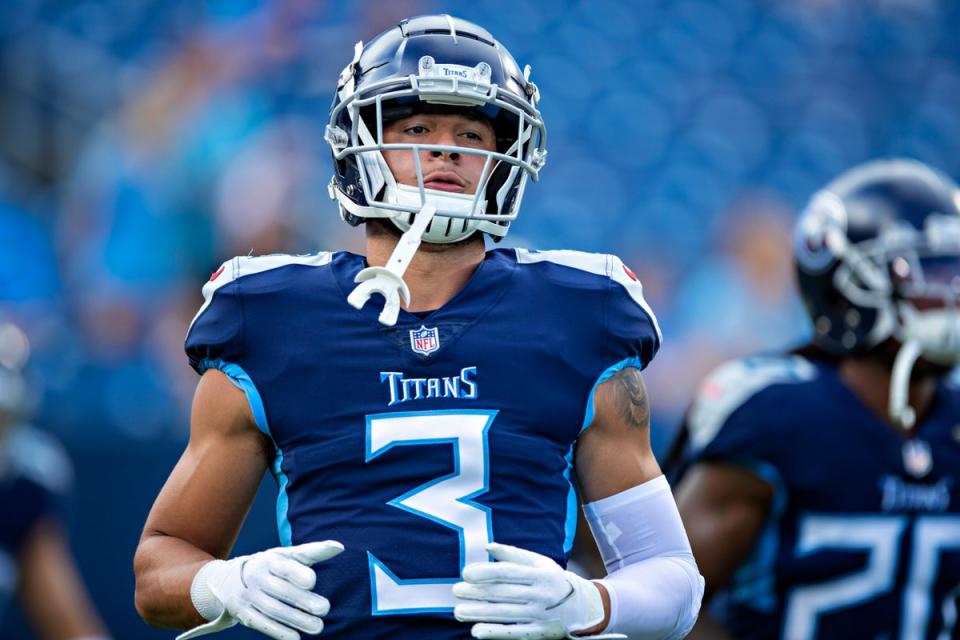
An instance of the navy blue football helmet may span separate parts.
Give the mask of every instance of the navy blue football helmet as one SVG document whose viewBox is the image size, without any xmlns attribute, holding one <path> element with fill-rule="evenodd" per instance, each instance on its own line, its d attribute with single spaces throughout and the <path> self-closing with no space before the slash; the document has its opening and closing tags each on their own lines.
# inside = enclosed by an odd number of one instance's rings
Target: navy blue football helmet
<svg viewBox="0 0 960 640">
<path fill-rule="evenodd" d="M 334 174 L 330 186 L 331 197 L 338 200 L 342 218 L 355 225 L 369 218 L 389 218 L 402 231 L 408 230 L 416 213 L 429 203 L 436 207 L 436 214 L 421 239 L 434 243 L 458 242 L 478 230 L 502 238 L 517 215 L 528 177 L 536 181 L 546 158 L 546 131 L 537 106 L 539 91 L 529 78 L 529 66 L 522 72 L 511 54 L 480 26 L 446 15 L 413 17 L 384 32 L 365 45 L 358 42 L 353 59 L 340 75 L 325 136 L 333 151 Z M 423 109 L 474 109 L 491 122 L 497 135 L 496 152 L 440 145 L 383 144 L 383 124 Z M 483 181 L 474 194 L 451 193 L 425 188 L 418 150 L 484 155 L 486 162 Z M 382 150 L 409 149 L 417 159 L 419 186 L 398 184 L 381 154 Z"/>
<path fill-rule="evenodd" d="M 797 224 L 795 238 L 795 259 L 801 293 L 814 325 L 814 343 L 826 351 L 839 356 L 864 352 L 893 337 L 902 344 L 894 368 L 894 378 L 900 377 L 903 389 L 892 388 L 892 396 L 904 393 L 911 368 L 918 357 L 946 366 L 960 362 L 960 190 L 949 177 L 917 161 L 908 159 L 883 159 L 853 167 L 813 195 Z M 912 423 L 912 416 L 892 416 L 902 423 Z"/>
</svg>

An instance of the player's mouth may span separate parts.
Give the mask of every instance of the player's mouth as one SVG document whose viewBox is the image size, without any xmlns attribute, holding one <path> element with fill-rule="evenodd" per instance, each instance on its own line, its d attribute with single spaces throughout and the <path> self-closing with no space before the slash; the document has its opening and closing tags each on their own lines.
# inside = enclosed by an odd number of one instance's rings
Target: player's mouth
<svg viewBox="0 0 960 640">
<path fill-rule="evenodd" d="M 464 192 L 467 183 L 459 176 L 455 173 L 451 172 L 434 172 L 426 176 L 424 180 L 424 188 L 450 192 Z"/>
</svg>

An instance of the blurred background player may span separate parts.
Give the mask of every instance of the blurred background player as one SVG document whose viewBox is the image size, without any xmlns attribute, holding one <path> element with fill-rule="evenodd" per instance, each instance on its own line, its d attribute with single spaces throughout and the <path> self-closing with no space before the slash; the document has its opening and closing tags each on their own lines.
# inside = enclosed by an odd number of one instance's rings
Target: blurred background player
<svg viewBox="0 0 960 640">
<path fill-rule="evenodd" d="M 31 394 L 22 370 L 29 352 L 29 344 L 23 332 L 10 322 L 0 321 L 0 511 L 4 515 L 0 519 L 0 628 L 3 628 L 3 613 L 16 595 L 39 640 L 107 640 L 106 632 L 87 594 L 74 562 L 61 520 L 61 502 L 72 481 L 72 466 L 58 442 L 27 423 Z"/>
<path fill-rule="evenodd" d="M 753 357 L 728 362 L 706 378 L 690 410 L 676 452 L 684 457 L 678 502 L 710 595 L 723 592 L 708 612 L 706 607 L 691 638 L 785 639 L 894 638 L 909 640 L 956 637 L 960 582 L 960 390 L 948 375 L 960 358 L 960 193 L 955 183 L 937 170 L 910 159 L 876 160 L 850 169 L 813 196 L 797 224 L 795 256 L 799 285 L 815 331 L 810 345 L 782 356 Z"/>
<path fill-rule="evenodd" d="M 344 252 L 233 258 L 215 272 L 203 290 L 206 300 L 187 334 L 186 349 L 192 366 L 202 375 L 195 397 L 190 442 L 150 511 L 136 555 L 137 609 L 152 624 L 190 629 L 181 640 L 242 624 L 278 640 L 319 634 L 329 638 L 518 639 L 682 637 L 696 620 L 703 588 L 669 487 L 650 446 L 649 402 L 640 374 L 660 347 L 660 330 L 635 275 L 616 256 L 580 252 L 485 248 L 485 235 L 499 241 L 516 219 L 528 180 L 536 181 L 546 158 L 546 130 L 538 108 L 540 91 L 506 49 L 480 26 L 445 14 L 406 19 L 356 48 L 339 78 L 325 136 L 332 149 L 334 174 L 329 188 L 345 221 L 366 231 L 366 256 Z M 277 522 L 282 546 L 227 560 L 265 470 L 270 468 L 278 481 Z M 579 493 L 608 571 L 602 580 L 592 582 L 564 569 L 574 535 Z"/>
</svg>

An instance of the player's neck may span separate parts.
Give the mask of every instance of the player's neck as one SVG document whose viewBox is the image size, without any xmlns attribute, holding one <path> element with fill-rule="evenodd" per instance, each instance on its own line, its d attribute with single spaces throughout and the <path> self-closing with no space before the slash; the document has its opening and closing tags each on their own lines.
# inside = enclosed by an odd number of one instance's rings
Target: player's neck
<svg viewBox="0 0 960 640">
<path fill-rule="evenodd" d="M 868 408 L 899 432 L 906 434 L 911 431 L 895 425 L 889 417 L 889 403 L 892 368 L 889 363 L 878 357 L 865 356 L 845 358 L 839 365 L 840 377 L 846 385 Z M 938 377 L 934 375 L 914 375 L 910 382 L 908 399 L 909 405 L 916 411 L 918 425 L 924 419 L 933 401 L 936 390 Z"/>
<path fill-rule="evenodd" d="M 482 235 L 477 234 L 462 242 L 446 245 L 422 243 L 403 276 L 411 292 L 411 304 L 404 309 L 411 312 L 432 311 L 444 306 L 465 286 L 485 256 L 485 248 Z M 366 259 L 369 266 L 385 266 L 399 239 L 399 234 L 368 224 L 366 242 L 367 248 Z"/>
</svg>

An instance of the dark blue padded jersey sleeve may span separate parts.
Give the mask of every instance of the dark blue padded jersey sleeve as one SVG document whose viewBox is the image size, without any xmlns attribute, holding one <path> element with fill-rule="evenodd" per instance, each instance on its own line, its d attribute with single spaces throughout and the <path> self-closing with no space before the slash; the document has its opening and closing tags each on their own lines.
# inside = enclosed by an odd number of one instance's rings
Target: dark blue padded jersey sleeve
<svg viewBox="0 0 960 640">
<path fill-rule="evenodd" d="M 643 369 L 652 360 L 660 346 L 661 334 L 655 316 L 643 296 L 643 288 L 637 277 L 616 256 L 567 250 L 540 251 L 517 249 L 517 259 L 520 264 L 557 265 L 565 275 L 552 277 L 569 293 L 588 290 L 597 294 L 594 298 L 570 297 L 558 309 L 574 321 L 566 326 L 569 340 L 588 347 L 589 354 L 583 357 L 584 371 L 599 383 L 613 372 L 627 366 Z M 548 271 L 540 277 L 550 277 Z"/>
<path fill-rule="evenodd" d="M 203 287 L 204 303 L 191 325 L 186 338 L 185 347 L 191 366 L 201 374 L 212 365 L 221 368 L 228 363 L 243 367 L 248 356 L 244 321 L 245 303 L 269 314 L 271 299 L 263 294 L 262 284 L 266 282 L 268 291 L 273 291 L 279 283 L 284 283 L 284 267 L 299 266 L 320 267 L 330 262 L 332 255 L 327 251 L 312 254 L 298 255 L 275 254 L 260 256 L 238 256 L 224 262 Z M 279 276 L 262 279 L 258 274 L 266 275 L 269 271 Z"/>
<path fill-rule="evenodd" d="M 240 292 L 241 280 L 232 279 L 227 262 L 225 269 L 203 287 L 205 302 L 189 329 L 185 343 L 185 348 L 190 364 L 201 375 L 208 367 L 210 361 L 223 361 L 242 365 L 244 354 L 242 302 Z"/>
<path fill-rule="evenodd" d="M 721 425 L 714 438 L 699 449 L 691 448 L 692 458 L 699 460 L 723 460 L 743 463 L 751 467 L 753 463 L 764 463 L 776 466 L 777 453 L 782 449 L 776 445 L 775 429 L 762 402 L 751 398 L 734 411 Z"/>
<path fill-rule="evenodd" d="M 763 470 L 781 470 L 793 455 L 791 440 L 798 435 L 791 425 L 789 404 L 794 396 L 790 391 L 792 385 L 812 380 L 817 374 L 816 368 L 806 360 L 797 356 L 751 358 L 728 362 L 709 375 L 702 384 L 688 414 L 686 424 L 688 438 L 683 463 L 685 468 L 701 460 L 724 460 L 752 468 L 765 477 L 769 474 Z"/>
<path fill-rule="evenodd" d="M 632 359 L 631 365 L 643 370 L 655 356 L 660 346 L 662 338 L 656 318 L 643 296 L 642 284 L 617 256 L 609 256 L 609 272 L 610 280 L 605 312 L 605 319 L 607 331 L 607 346 L 612 352 L 610 356 L 611 364 Z"/>
</svg>

